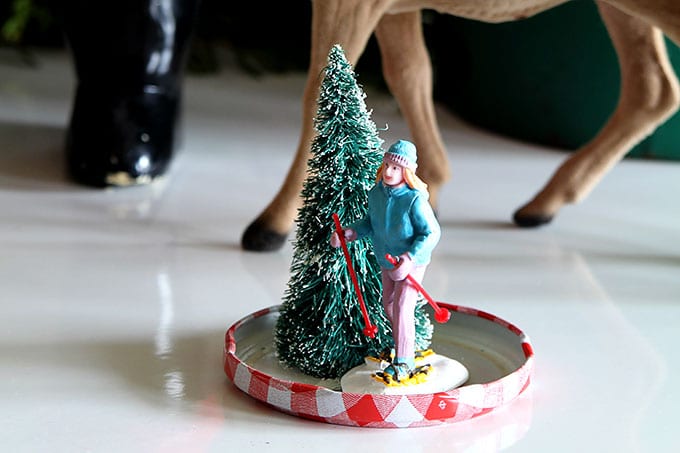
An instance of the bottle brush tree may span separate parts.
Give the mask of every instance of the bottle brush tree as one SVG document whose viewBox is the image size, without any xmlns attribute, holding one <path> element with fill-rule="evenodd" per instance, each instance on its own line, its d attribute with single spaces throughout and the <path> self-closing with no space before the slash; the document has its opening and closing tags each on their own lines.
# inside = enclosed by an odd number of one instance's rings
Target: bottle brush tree
<svg viewBox="0 0 680 453">
<path fill-rule="evenodd" d="M 340 45 L 331 48 L 320 92 L 315 126 L 317 134 L 312 144 L 307 177 L 302 191 L 303 207 L 298 211 L 296 236 L 290 277 L 274 334 L 278 358 L 284 365 L 297 368 L 306 374 L 321 378 L 336 378 L 363 361 L 364 357 L 392 347 L 391 328 L 382 308 L 380 269 L 368 238 L 347 244 L 371 322 L 379 329 L 374 338 L 363 336 L 364 321 L 342 251 L 330 246 L 329 239 L 334 229 L 332 214 L 337 212 L 343 227 L 366 215 L 368 192 L 374 184 L 376 172 L 382 160 L 381 140 L 364 102 L 365 94 L 356 82 L 355 74 Z M 433 328 L 425 313 L 418 308 L 416 316 L 416 347 L 422 349 L 429 346 Z"/>
</svg>

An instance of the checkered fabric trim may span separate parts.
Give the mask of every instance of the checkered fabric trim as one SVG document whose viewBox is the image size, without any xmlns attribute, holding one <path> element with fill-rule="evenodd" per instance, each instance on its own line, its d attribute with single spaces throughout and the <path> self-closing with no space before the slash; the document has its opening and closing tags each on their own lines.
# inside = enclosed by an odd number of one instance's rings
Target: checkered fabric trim
<svg viewBox="0 0 680 453">
<path fill-rule="evenodd" d="M 281 411 L 302 417 L 334 424 L 380 428 L 413 427 L 458 422 L 482 415 L 510 402 L 526 390 L 530 383 L 534 367 L 533 349 L 527 336 L 517 327 L 491 314 L 463 306 L 439 304 L 446 309 L 483 318 L 505 327 L 520 338 L 526 361 L 518 370 L 500 379 L 489 383 L 463 386 L 447 392 L 419 395 L 377 395 L 340 392 L 317 386 L 281 380 L 254 369 L 243 362 L 236 355 L 236 342 L 234 336 L 239 327 L 251 320 L 278 310 L 278 305 L 252 314 L 233 325 L 226 333 L 224 354 L 225 358 L 224 368 L 227 375 L 238 388 L 253 397 Z"/>
</svg>

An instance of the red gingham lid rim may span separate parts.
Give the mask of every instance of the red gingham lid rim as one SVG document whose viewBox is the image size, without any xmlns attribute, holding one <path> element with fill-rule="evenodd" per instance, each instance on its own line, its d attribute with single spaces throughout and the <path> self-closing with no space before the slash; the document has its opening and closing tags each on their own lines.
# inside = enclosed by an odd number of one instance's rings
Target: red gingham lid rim
<svg viewBox="0 0 680 453">
<path fill-rule="evenodd" d="M 445 392 L 435 394 L 409 395 L 409 400 L 416 401 L 429 398 L 451 402 L 474 410 L 466 416 L 455 419 L 429 419 L 424 415 L 420 420 L 414 420 L 410 426 L 420 426 L 445 422 L 458 421 L 480 415 L 504 404 L 520 395 L 529 386 L 534 366 L 534 352 L 529 338 L 516 326 L 490 313 L 469 307 L 459 305 L 440 303 L 441 307 L 452 311 L 479 317 L 495 323 L 507 329 L 520 338 L 526 361 L 517 370 L 494 381 L 484 383 L 467 385 Z M 351 400 L 360 400 L 368 395 L 337 391 L 311 384 L 303 384 L 267 375 L 255 369 L 236 356 L 236 345 L 235 332 L 244 324 L 252 320 L 279 310 L 280 305 L 276 305 L 255 312 L 239 320 L 229 328 L 225 335 L 224 360 L 224 369 L 229 378 L 236 384 L 235 375 L 239 367 L 246 370 L 249 376 L 255 376 L 266 381 L 269 389 L 273 387 L 294 394 L 296 389 L 303 389 L 307 392 L 314 391 L 321 398 L 331 396 Z M 330 418 L 311 413 L 296 411 L 269 401 L 261 395 L 253 394 L 247 389 L 237 385 L 240 389 L 254 397 L 286 413 L 331 423 L 365 426 L 384 427 L 392 427 L 393 424 L 381 418 L 375 419 L 368 418 L 360 423 L 347 417 L 345 413 Z M 390 403 L 401 397 L 393 395 L 370 395 L 371 400 L 379 407 L 384 403 Z"/>
</svg>

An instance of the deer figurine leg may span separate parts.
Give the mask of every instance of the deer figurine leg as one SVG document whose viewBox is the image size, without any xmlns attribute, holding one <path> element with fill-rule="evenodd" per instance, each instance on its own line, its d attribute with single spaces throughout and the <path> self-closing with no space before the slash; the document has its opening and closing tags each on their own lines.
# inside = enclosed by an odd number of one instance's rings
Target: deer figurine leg
<svg viewBox="0 0 680 453">
<path fill-rule="evenodd" d="M 675 0 L 601 0 L 604 2 L 612 5 L 624 12 L 632 16 L 637 17 L 658 28 L 677 45 L 680 45 L 680 3 Z"/>
<path fill-rule="evenodd" d="M 307 163 L 314 134 L 313 125 L 319 88 L 328 53 L 334 44 L 340 44 L 344 49 L 347 59 L 354 64 L 362 53 L 380 18 L 388 8 L 389 2 L 376 0 L 338 0 L 334 1 L 313 1 L 312 41 L 309 72 L 303 96 L 303 111 L 301 135 L 296 154 L 284 182 L 277 195 L 260 215 L 251 223 L 243 234 L 241 242 L 244 249 L 256 251 L 270 251 L 280 248 L 290 231 L 298 209 L 301 205 L 300 194 L 307 169 Z"/>
<path fill-rule="evenodd" d="M 621 91 L 617 108 L 603 128 L 593 140 L 577 151 L 561 165 L 544 188 L 527 204 L 515 213 L 514 220 L 519 226 L 536 226 L 550 222 L 564 204 L 577 202 L 584 198 L 612 167 L 632 148 L 676 111 L 680 102 L 680 95 L 677 79 L 669 63 L 661 31 L 639 17 L 630 16 L 608 3 L 599 2 L 598 6 L 617 53 L 621 71 Z M 679 36 L 677 28 L 671 35 Z"/>
<path fill-rule="evenodd" d="M 383 16 L 376 29 L 376 36 L 381 50 L 383 71 L 385 80 L 398 103 L 413 136 L 420 158 L 417 173 L 428 185 L 431 205 L 436 206 L 439 188 L 449 179 L 448 161 L 436 120 L 432 97 L 432 68 L 423 37 L 420 11 Z"/>
</svg>

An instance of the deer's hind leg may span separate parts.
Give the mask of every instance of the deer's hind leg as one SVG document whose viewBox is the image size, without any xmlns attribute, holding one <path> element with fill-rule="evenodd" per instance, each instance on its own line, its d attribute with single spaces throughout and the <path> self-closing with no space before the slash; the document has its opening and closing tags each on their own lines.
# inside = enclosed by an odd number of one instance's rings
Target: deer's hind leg
<svg viewBox="0 0 680 453">
<path fill-rule="evenodd" d="M 614 165 L 634 146 L 651 133 L 677 110 L 680 100 L 680 93 L 677 79 L 670 65 L 661 31 L 639 18 L 627 14 L 606 3 L 598 2 L 598 6 L 618 56 L 621 72 L 621 90 L 618 104 L 613 114 L 595 138 L 573 154 L 559 167 L 545 187 L 528 203 L 515 213 L 514 220 L 519 226 L 536 226 L 550 222 L 564 204 L 577 202 L 584 198 Z"/>
<path fill-rule="evenodd" d="M 419 164 L 417 174 L 429 185 L 430 201 L 436 207 L 439 189 L 449 178 L 448 160 L 436 120 L 432 96 L 432 70 L 423 35 L 420 11 L 383 16 L 376 30 L 376 36 L 381 50 L 383 71 L 386 83 L 397 101 L 411 132 L 413 140 L 418 150 Z"/>
<path fill-rule="evenodd" d="M 314 135 L 313 120 L 317 107 L 316 102 L 329 51 L 334 44 L 339 44 L 343 47 L 347 60 L 354 64 L 363 52 L 366 44 L 381 17 L 389 7 L 390 2 L 385 0 L 325 0 L 313 2 L 312 33 L 312 45 L 307 80 L 303 95 L 303 113 L 300 139 L 296 153 L 285 180 L 274 198 L 265 209 L 246 229 L 241 240 L 242 247 L 247 250 L 258 251 L 270 251 L 278 249 L 282 246 L 292 227 L 297 211 L 301 205 L 300 193 L 307 170 L 307 162 L 310 156 L 310 148 Z"/>
</svg>

